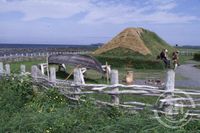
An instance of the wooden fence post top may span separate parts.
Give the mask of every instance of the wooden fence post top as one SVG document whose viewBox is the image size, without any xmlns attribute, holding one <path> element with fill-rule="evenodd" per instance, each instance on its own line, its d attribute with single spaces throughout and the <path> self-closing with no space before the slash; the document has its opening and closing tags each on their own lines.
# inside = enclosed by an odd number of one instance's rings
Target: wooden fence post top
<svg viewBox="0 0 200 133">
<path fill-rule="evenodd" d="M 111 84 L 119 84 L 118 70 L 111 70 Z"/>
<path fill-rule="evenodd" d="M 119 84 L 118 70 L 112 70 L 111 73 L 111 84 L 114 85 Z M 113 95 L 111 96 L 112 100 L 112 103 L 116 105 L 119 105 L 120 101 L 119 103 L 119 96 L 117 95 Z M 117 92 L 120 90 L 117 88 L 112 89 L 113 92 Z"/>
<path fill-rule="evenodd" d="M 85 84 L 85 82 L 83 74 L 81 70 L 81 68 L 75 68 L 74 71 L 74 82 L 77 84 Z"/>
<path fill-rule="evenodd" d="M 38 69 L 36 65 L 33 65 L 31 68 L 31 75 L 33 78 L 37 78 L 37 71 Z"/>
<path fill-rule="evenodd" d="M 20 67 L 21 74 L 24 74 L 26 71 L 26 66 L 22 64 Z"/>
<path fill-rule="evenodd" d="M 168 91 L 174 91 L 175 85 L 175 71 L 171 69 L 167 71 L 166 82 L 165 90 Z"/>
<path fill-rule="evenodd" d="M 56 82 L 56 68 L 54 67 L 50 67 L 50 81 L 52 82 Z"/>
<path fill-rule="evenodd" d="M 6 64 L 5 67 L 7 77 L 8 75 L 9 77 L 11 72 L 10 69 L 10 64 Z"/>
<path fill-rule="evenodd" d="M 3 73 L 3 64 L 4 63 L 0 62 L 0 74 Z"/>
</svg>

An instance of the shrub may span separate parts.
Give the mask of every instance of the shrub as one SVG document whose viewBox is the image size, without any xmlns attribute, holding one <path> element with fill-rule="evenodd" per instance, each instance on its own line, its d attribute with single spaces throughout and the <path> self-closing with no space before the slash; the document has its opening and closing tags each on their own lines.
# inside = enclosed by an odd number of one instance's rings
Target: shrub
<svg viewBox="0 0 200 133">
<path fill-rule="evenodd" d="M 199 61 L 200 61 L 200 53 L 195 53 L 194 56 L 194 60 Z"/>
</svg>

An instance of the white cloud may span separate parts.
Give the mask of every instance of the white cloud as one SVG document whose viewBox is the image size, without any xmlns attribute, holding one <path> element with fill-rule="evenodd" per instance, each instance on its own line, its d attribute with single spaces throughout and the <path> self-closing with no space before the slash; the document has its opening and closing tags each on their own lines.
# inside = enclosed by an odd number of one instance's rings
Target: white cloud
<svg viewBox="0 0 200 133">
<path fill-rule="evenodd" d="M 48 18 L 65 18 L 70 17 L 76 14 L 84 11 L 87 10 L 90 5 L 89 0 L 14 0 L 9 2 L 4 0 L 1 0 L 0 3 L 0 10 L 1 12 L 12 11 L 17 11 L 21 12 L 25 14 L 24 20 L 33 20 L 45 17 Z"/>
<path fill-rule="evenodd" d="M 135 3 L 128 4 L 124 2 L 117 3 L 114 1 L 102 1 L 92 0 L 8 0 L 0 0 L 0 12 L 17 11 L 24 13 L 24 18 L 22 19 L 26 21 L 29 20 L 35 20 L 41 18 L 51 18 L 55 19 L 64 18 L 68 18 L 83 12 L 87 14 L 84 16 L 82 16 L 82 20 L 80 20 L 80 23 L 117 23 L 140 22 L 163 23 L 184 23 L 189 22 L 195 20 L 199 20 L 199 18 L 195 16 L 185 15 L 178 13 L 171 12 L 173 9 L 177 7 L 177 3 L 173 0 L 148 0 L 143 4 L 139 6 Z"/>
</svg>

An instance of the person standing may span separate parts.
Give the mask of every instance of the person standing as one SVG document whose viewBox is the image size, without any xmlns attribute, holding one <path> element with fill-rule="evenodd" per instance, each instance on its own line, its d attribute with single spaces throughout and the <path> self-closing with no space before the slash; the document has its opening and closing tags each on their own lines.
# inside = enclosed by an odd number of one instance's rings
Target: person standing
<svg viewBox="0 0 200 133">
<path fill-rule="evenodd" d="M 179 61 L 179 51 L 177 50 L 173 52 L 172 57 L 174 68 L 178 67 L 176 65 L 180 66 Z"/>
<path fill-rule="evenodd" d="M 160 59 L 163 60 L 164 64 L 165 62 L 165 67 L 168 68 L 170 68 L 170 59 L 168 57 L 168 50 L 167 49 L 163 49 L 161 53 L 160 54 Z"/>
</svg>

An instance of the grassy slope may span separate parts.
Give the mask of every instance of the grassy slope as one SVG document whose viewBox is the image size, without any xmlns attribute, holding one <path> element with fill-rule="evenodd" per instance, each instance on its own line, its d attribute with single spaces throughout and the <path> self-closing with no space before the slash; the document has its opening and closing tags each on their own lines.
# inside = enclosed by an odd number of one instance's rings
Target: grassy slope
<svg viewBox="0 0 200 133">
<path fill-rule="evenodd" d="M 152 56 L 155 57 L 160 54 L 160 52 L 164 49 L 168 49 L 169 53 L 170 56 L 174 50 L 175 49 L 171 46 L 157 35 L 156 33 L 143 29 L 144 32 L 141 35 L 141 37 L 145 44 L 150 50 L 152 52 Z"/>
</svg>

